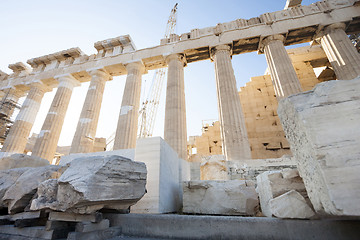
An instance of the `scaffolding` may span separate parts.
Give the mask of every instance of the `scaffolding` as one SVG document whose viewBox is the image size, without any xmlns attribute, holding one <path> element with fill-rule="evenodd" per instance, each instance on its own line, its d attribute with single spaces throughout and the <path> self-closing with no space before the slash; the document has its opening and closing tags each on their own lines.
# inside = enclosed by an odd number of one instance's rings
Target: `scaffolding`
<svg viewBox="0 0 360 240">
<path fill-rule="evenodd" d="M 0 103 L 0 142 L 3 146 L 3 144 L 14 122 L 13 117 L 12 119 L 13 114 L 16 109 L 20 109 L 20 106 L 17 101 L 17 97 L 13 94 L 11 89 L 8 89 L 8 90 L 5 94 Z"/>
<path fill-rule="evenodd" d="M 353 34 L 349 36 L 350 39 L 359 53 L 360 53 L 360 33 L 356 33 L 358 34 Z"/>
</svg>

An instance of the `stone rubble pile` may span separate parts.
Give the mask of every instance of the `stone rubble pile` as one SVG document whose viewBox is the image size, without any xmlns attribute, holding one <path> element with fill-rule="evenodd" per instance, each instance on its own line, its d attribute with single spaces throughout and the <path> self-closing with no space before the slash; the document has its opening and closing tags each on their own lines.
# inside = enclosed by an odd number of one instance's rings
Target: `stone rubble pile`
<svg viewBox="0 0 360 240">
<path fill-rule="evenodd" d="M 33 201 L 30 210 L 39 210 L 47 208 L 57 211 L 65 211 L 84 214 L 89 214 L 104 208 L 118 210 L 127 209 L 141 199 L 145 193 L 146 176 L 147 175 L 145 163 L 135 162 L 125 158 L 117 156 L 106 156 L 102 157 L 93 157 L 76 159 L 72 161 L 69 167 L 61 176 L 58 180 L 54 179 L 50 181 L 44 182 L 39 187 L 38 198 Z"/>
<path fill-rule="evenodd" d="M 299 94 L 293 95 L 279 102 L 278 113 L 298 166 L 299 173 L 303 179 L 310 200 L 318 214 L 324 215 L 347 216 L 360 216 L 360 137 L 360 76 L 352 80 L 341 80 L 324 82 L 317 85 L 313 90 Z"/>
<path fill-rule="evenodd" d="M 275 216 L 281 218 L 310 218 L 315 216 L 310 200 L 308 198 L 304 184 L 296 169 L 285 169 L 285 170 L 265 172 L 257 176 L 257 191 L 259 195 L 262 213 L 266 216 L 269 217 Z"/>
<path fill-rule="evenodd" d="M 100 211 L 114 211 L 128 213 L 130 207 L 142 198 L 146 191 L 145 189 L 147 172 L 145 164 L 140 162 L 136 162 L 120 156 L 101 156 L 76 159 L 66 166 L 58 166 L 52 165 L 37 167 L 23 167 L 0 171 L 0 212 L 8 211 L 8 215 L 0 215 L 0 230 L 2 239 L 16 239 L 15 235 L 30 238 L 53 239 L 60 238 L 77 239 L 85 237 L 87 232 L 97 235 L 113 237 L 119 235 L 120 231 L 118 228 L 109 228 L 109 220 L 103 219 Z M 31 158 L 29 158 L 29 165 L 31 165 Z"/>
</svg>

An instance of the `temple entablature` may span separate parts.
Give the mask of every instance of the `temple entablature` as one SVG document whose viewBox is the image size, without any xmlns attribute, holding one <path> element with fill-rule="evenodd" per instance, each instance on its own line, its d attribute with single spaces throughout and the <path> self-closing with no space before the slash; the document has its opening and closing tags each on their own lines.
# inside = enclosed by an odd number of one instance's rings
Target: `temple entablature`
<svg viewBox="0 0 360 240">
<path fill-rule="evenodd" d="M 75 60 L 81 56 L 84 56 L 83 52 L 78 48 L 72 48 L 70 49 L 64 50 L 62 51 L 47 55 L 35 58 L 30 59 L 26 62 L 33 68 L 33 73 L 37 73 L 51 70 L 57 68 L 61 68 L 72 64 Z"/>
<path fill-rule="evenodd" d="M 37 58 L 31 59 L 27 62 L 33 67 L 32 73 L 28 74 L 24 72 L 11 80 L 12 85 L 22 84 L 41 79 L 47 85 L 56 86 L 54 76 L 61 74 L 71 74 L 81 82 L 90 81 L 91 77 L 87 72 L 88 69 L 103 68 L 112 76 L 127 75 L 125 65 L 134 61 L 141 61 L 144 65 L 146 70 L 151 70 L 166 67 L 165 56 L 172 54 L 183 54 L 187 63 L 205 60 L 209 60 L 211 48 L 220 45 L 227 44 L 232 47 L 232 55 L 262 50 L 263 39 L 280 34 L 284 36 L 283 46 L 313 41 L 325 27 L 334 24 L 342 23 L 346 25 L 345 33 L 350 34 L 360 31 L 360 12 L 359 1 L 351 0 L 329 0 L 314 3 L 308 6 L 296 6 L 283 10 L 271 13 L 266 13 L 252 19 L 238 19 L 230 22 L 217 24 L 216 26 L 200 29 L 194 29 L 190 32 L 179 35 L 171 35 L 169 39 L 163 39 L 160 45 L 143 49 L 137 50 L 129 35 L 122 36 L 97 42 L 93 44 L 99 53 L 89 56 L 82 54 L 79 48 L 75 48 Z M 0 87 L 7 83 L 0 81 Z"/>
<path fill-rule="evenodd" d="M 115 56 L 120 54 L 125 53 L 136 51 L 136 47 L 134 43 L 129 35 L 125 35 L 117 37 L 108 39 L 96 42 L 94 46 L 98 52 L 98 53 L 95 57 L 95 58 L 99 58 Z"/>
<path fill-rule="evenodd" d="M 31 71 L 31 69 L 23 63 L 21 62 L 16 62 L 18 63 L 11 64 L 10 63 L 8 67 L 13 71 L 13 74 L 10 75 L 10 78 L 21 77 L 28 75 Z"/>
</svg>

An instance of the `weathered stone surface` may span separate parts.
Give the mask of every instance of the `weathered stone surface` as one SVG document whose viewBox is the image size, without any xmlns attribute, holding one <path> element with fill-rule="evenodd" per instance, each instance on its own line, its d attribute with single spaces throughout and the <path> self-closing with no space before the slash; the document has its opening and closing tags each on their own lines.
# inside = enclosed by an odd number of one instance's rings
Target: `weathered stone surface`
<svg viewBox="0 0 360 240">
<path fill-rule="evenodd" d="M 100 209 L 104 208 L 120 210 L 125 209 L 134 204 L 145 194 L 146 174 L 146 168 L 145 163 L 135 162 L 120 156 L 98 156 L 94 157 L 76 159 L 71 162 L 69 167 L 58 180 L 51 180 L 40 184 L 39 189 L 38 198 L 33 201 L 31 206 L 31 210 L 37 210 L 47 208 L 58 211 L 64 211 L 85 214 L 92 213 Z"/>
<path fill-rule="evenodd" d="M 260 159 L 256 159 L 237 161 L 226 161 L 224 155 L 213 155 L 209 156 L 205 156 L 201 157 L 201 162 L 200 169 L 196 169 L 197 166 L 193 163 L 191 172 L 195 172 L 196 170 L 200 171 L 200 180 L 251 180 L 256 181 L 256 176 L 264 172 L 269 171 L 273 171 L 280 170 L 285 168 L 290 169 L 296 169 L 296 163 L 292 156 L 285 155 L 280 158 Z M 197 179 L 192 179 L 193 180 L 199 180 Z"/>
<path fill-rule="evenodd" d="M 273 215 L 279 218 L 299 218 L 304 219 L 313 217 L 315 214 L 313 210 L 309 206 L 306 201 L 304 197 L 301 194 L 294 190 L 292 190 L 275 198 L 270 200 L 269 203 L 271 211 Z"/>
<path fill-rule="evenodd" d="M 258 206 L 258 196 L 255 190 L 254 182 L 241 180 L 233 180 L 229 181 L 194 181 L 184 182 L 183 189 L 184 189 L 183 200 L 183 212 L 188 213 L 206 214 L 229 215 L 254 215 Z"/>
<path fill-rule="evenodd" d="M 2 200 L 5 194 L 5 193 L 16 181 L 25 171 L 29 170 L 29 168 L 16 168 L 18 169 L 13 169 L 0 171 L 0 208 L 5 207 L 6 207 L 6 204 L 3 203 L 3 200 Z"/>
<path fill-rule="evenodd" d="M 56 210 L 57 203 L 58 205 L 57 198 L 58 184 L 58 180 L 56 179 L 49 179 L 39 184 L 37 192 L 37 198 L 31 201 L 31 209 L 41 209 L 48 208 L 50 209 L 55 208 Z"/>
<path fill-rule="evenodd" d="M 71 155 L 62 156 L 60 160 L 59 165 L 65 165 L 69 163 L 75 159 L 82 158 L 87 158 L 97 156 L 103 156 L 118 155 L 129 159 L 134 160 L 135 150 L 136 149 L 121 149 L 119 150 L 107 151 L 99 152 L 85 153 L 69 154 Z"/>
<path fill-rule="evenodd" d="M 304 181 L 310 199 L 316 211 L 320 213 L 334 215 L 360 216 L 360 205 L 358 199 L 360 199 L 360 121 L 360 77 L 352 80 L 336 81 L 330 81 L 319 84 L 311 91 L 291 96 L 281 101 L 278 109 L 278 113 L 296 160 L 300 174 Z"/>
<path fill-rule="evenodd" d="M 296 169 L 283 169 L 285 170 L 273 171 L 268 171 L 258 175 L 257 178 L 257 191 L 259 195 L 261 209 L 264 215 L 268 217 L 275 215 L 270 206 L 270 201 L 275 198 L 283 194 L 292 190 L 295 190 L 301 194 L 308 202 L 308 204 L 312 205 L 308 199 L 307 193 L 303 182 Z"/>
<path fill-rule="evenodd" d="M 37 188 L 41 182 L 46 181 L 44 180 L 59 178 L 65 167 L 51 165 L 42 167 L 32 168 L 24 172 L 16 181 L 6 192 L 3 198 L 3 201 L 8 207 L 9 214 L 12 214 L 23 211 L 26 206 L 29 205 L 30 201 L 33 197 L 37 190 Z"/>
<path fill-rule="evenodd" d="M 6 170 L 15 168 L 34 167 L 46 166 L 50 164 L 47 160 L 37 157 L 27 155 L 23 154 L 13 154 L 13 155 L 6 157 L 0 159 L 0 170 Z"/>
<path fill-rule="evenodd" d="M 228 173 L 230 180 L 252 180 L 256 181 L 256 177 L 260 174 L 267 171 L 276 171 L 284 169 L 296 169 L 296 163 L 294 159 L 289 156 L 285 155 L 280 158 L 260 159 L 254 159 L 242 161 L 227 161 Z"/>
<path fill-rule="evenodd" d="M 224 155 L 213 155 L 211 156 L 203 157 L 201 162 L 200 169 L 200 179 L 203 180 L 228 180 L 228 175 L 227 162 Z"/>
</svg>

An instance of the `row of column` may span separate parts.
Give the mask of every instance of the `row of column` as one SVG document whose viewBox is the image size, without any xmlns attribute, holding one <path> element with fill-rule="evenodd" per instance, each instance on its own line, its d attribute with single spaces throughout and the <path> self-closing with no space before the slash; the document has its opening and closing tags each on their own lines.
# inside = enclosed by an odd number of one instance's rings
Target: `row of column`
<svg viewBox="0 0 360 240">
<path fill-rule="evenodd" d="M 338 80 L 348 80 L 353 79 L 360 75 L 360 55 L 348 37 L 345 31 L 346 25 L 343 23 L 328 25 L 324 30 L 320 32 L 318 36 L 315 40 L 320 43 L 336 75 Z M 270 73 L 276 95 L 279 100 L 292 94 L 298 93 L 302 91 L 299 80 L 294 69 L 290 58 L 288 55 L 284 46 L 284 35 L 276 35 L 274 36 L 270 36 L 262 40 L 263 48 L 270 71 Z"/>
<path fill-rule="evenodd" d="M 244 117 L 236 85 L 236 81 L 231 61 L 232 52 L 229 45 L 220 45 L 211 49 L 211 57 L 215 65 L 216 82 L 221 135 L 223 142 L 223 152 L 227 160 L 242 160 L 251 158 L 251 152 L 246 130 Z M 187 149 L 187 138 L 184 81 L 184 66 L 186 66 L 186 58 L 181 54 L 174 54 L 167 57 L 168 73 L 166 96 L 164 139 L 178 154 L 180 158 L 186 159 Z M 138 118 L 138 111 L 140 102 L 141 82 L 142 74 L 146 71 L 144 66 L 140 61 L 126 64 L 127 76 L 118 122 L 114 145 L 114 150 L 134 148 L 136 143 Z M 73 88 L 80 84 L 75 78 L 70 75 L 57 76 L 59 84 L 56 94 L 34 147 L 32 155 L 47 159 L 51 161 L 55 152 Z M 70 153 L 81 153 L 92 152 L 105 84 L 111 77 L 105 70 L 97 69 L 88 72 L 92 77 L 71 147 Z M 352 79 L 360 75 L 360 56 L 345 33 L 345 24 L 336 24 L 325 28 L 319 41 L 321 44 L 333 67 L 338 79 Z M 284 37 L 280 35 L 266 37 L 262 42 L 263 48 L 270 71 L 276 95 L 280 99 L 302 91 L 299 80 L 284 46 Z M 11 153 L 22 153 L 24 149 L 43 96 L 48 89 L 41 81 L 31 85 L 28 95 L 10 131 L 1 151 Z"/>
</svg>

